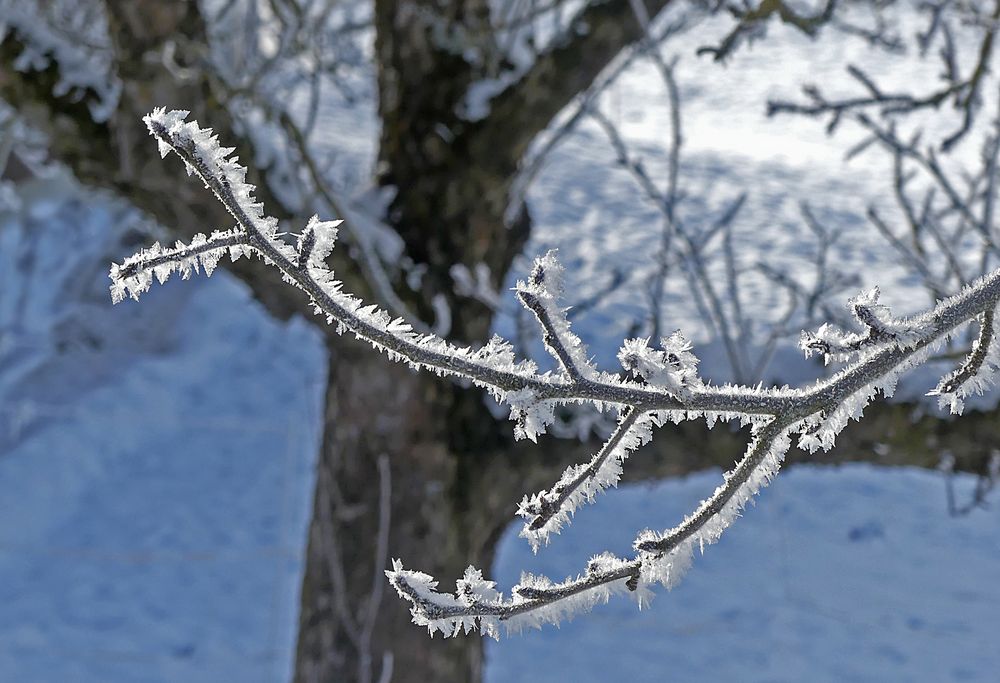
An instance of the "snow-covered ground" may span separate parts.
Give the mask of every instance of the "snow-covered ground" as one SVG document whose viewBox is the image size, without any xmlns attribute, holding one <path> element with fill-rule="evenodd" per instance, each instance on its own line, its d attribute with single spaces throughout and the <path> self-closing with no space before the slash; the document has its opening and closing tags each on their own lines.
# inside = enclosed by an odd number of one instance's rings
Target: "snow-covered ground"
<svg viewBox="0 0 1000 683">
<path fill-rule="evenodd" d="M 299 319 L 286 324 L 273 321 L 232 276 L 172 283 L 151 293 L 142 305 L 108 306 L 107 266 L 145 236 L 127 230 L 137 222 L 128 211 L 76 196 L 71 188 L 41 188 L 57 198 L 29 202 L 22 215 L 0 217 L 0 680 L 30 683 L 78 682 L 281 681 L 289 677 L 318 436 L 326 357 L 318 333 Z"/>
<path fill-rule="evenodd" d="M 797 467 L 782 473 L 716 546 L 707 549 L 678 587 L 657 597 L 650 609 L 640 612 L 632 601 L 618 599 L 559 627 L 508 638 L 488 645 L 487 678 L 488 683 L 562 681 L 819 681 L 996 681 L 1000 672 L 1000 650 L 994 644 L 1000 621 L 1000 511 L 995 507 L 958 518 L 947 515 L 941 475 L 935 472 L 853 465 L 837 468 Z M 625 555 L 636 531 L 650 525 L 659 529 L 680 519 L 719 484 L 719 472 L 706 472 L 678 480 L 624 487 L 578 513 L 573 525 L 536 557 L 513 530 L 501 541 L 494 576 L 503 586 L 515 584 L 521 569 L 558 577 L 577 572 L 593 552 L 608 549 Z M 957 487 L 967 494 L 972 482 L 966 476 Z"/>
<path fill-rule="evenodd" d="M 0 679 L 32 682 L 287 681 L 293 654 L 299 584 L 318 430 L 324 359 L 318 335 L 302 322 L 275 323 L 227 273 L 153 289 L 142 305 L 107 306 L 106 263 L 149 236 L 136 234 L 136 217 L 108 202 L 86 200 L 69 188 L 43 188 L 55 199 L 29 199 L 22 212 L 0 223 Z M 609 680 L 718 680 L 996 680 L 1000 653 L 991 643 L 1000 621 L 1000 515 L 994 507 L 957 519 L 947 516 L 941 475 L 931 472 L 852 466 L 838 469 L 800 468 L 782 474 L 677 588 L 643 612 L 621 599 L 559 629 L 528 633 L 488 646 L 488 681 Z M 512 531 L 501 544 L 494 577 L 508 587 L 522 568 L 557 576 L 575 572 L 592 552 L 623 551 L 639 527 L 670 525 L 719 483 L 717 471 L 650 486 L 628 486 L 580 512 L 574 524 L 536 558 Z M 79 262 L 66 262 L 67 249 L 80 255 Z"/>
</svg>

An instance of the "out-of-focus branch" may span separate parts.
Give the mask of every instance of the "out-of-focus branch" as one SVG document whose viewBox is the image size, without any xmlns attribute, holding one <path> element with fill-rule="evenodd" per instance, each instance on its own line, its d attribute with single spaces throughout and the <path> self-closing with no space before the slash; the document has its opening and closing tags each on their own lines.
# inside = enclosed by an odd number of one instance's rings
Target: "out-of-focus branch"
<svg viewBox="0 0 1000 683">
<path fill-rule="evenodd" d="M 941 35 L 945 38 L 941 53 L 941 57 L 945 65 L 946 84 L 938 90 L 922 95 L 901 92 L 887 93 L 859 67 L 849 64 L 847 71 L 868 94 L 861 96 L 829 100 L 815 85 L 804 86 L 803 92 L 808 102 L 804 104 L 782 100 L 768 101 L 768 116 L 791 113 L 815 117 L 829 116 L 827 130 L 833 132 L 845 114 L 875 109 L 885 118 L 911 113 L 921 109 L 936 109 L 948 99 L 954 99 L 955 107 L 962 112 L 961 122 L 955 131 L 945 137 L 940 144 L 942 150 L 948 152 L 970 131 L 975 116 L 980 107 L 982 83 L 991 66 L 997 21 L 1000 17 L 1000 0 L 998 0 L 984 28 L 975 63 L 969 75 L 962 79 L 958 74 L 956 49 L 949 30 L 942 30 Z M 935 23 L 943 22 L 941 15 L 935 13 L 932 18 Z"/>
<path fill-rule="evenodd" d="M 491 101 L 490 113 L 483 123 L 484 130 L 495 139 L 506 139 L 517 156 L 522 156 L 531 142 L 578 94 L 587 90 L 599 75 L 624 48 L 643 37 L 643 29 L 635 19 L 629 0 L 609 0 L 605 2 L 586 3 L 571 22 L 562 40 L 555 41 L 551 48 L 538 56 L 525 74 Z M 648 15 L 655 18 L 673 0 L 641 0 Z"/>
<path fill-rule="evenodd" d="M 755 34 L 759 34 L 765 24 L 773 16 L 777 15 L 780 21 L 793 27 L 811 37 L 815 36 L 821 28 L 832 20 L 837 3 L 837 0 L 827 0 L 825 7 L 818 13 L 811 15 L 800 14 L 787 5 L 784 0 L 761 0 L 757 7 L 745 10 L 734 6 L 730 7 L 730 12 L 737 21 L 736 26 L 726 35 L 718 46 L 704 46 L 698 49 L 698 54 L 708 54 L 716 61 L 724 61 L 746 39 Z"/>
</svg>

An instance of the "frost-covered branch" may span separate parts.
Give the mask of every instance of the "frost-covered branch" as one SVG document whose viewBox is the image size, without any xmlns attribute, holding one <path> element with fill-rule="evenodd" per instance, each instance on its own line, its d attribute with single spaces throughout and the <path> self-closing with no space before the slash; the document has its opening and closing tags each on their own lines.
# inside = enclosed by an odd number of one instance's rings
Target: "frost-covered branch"
<svg viewBox="0 0 1000 683">
<path fill-rule="evenodd" d="M 154 276 L 162 283 L 166 282 L 172 272 L 179 272 L 185 280 L 200 268 L 204 268 L 206 275 L 211 275 L 223 255 L 228 251 L 234 262 L 244 253 L 247 242 L 245 234 L 237 231 L 217 231 L 207 238 L 202 234 L 196 235 L 188 246 L 178 241 L 173 249 L 167 249 L 156 243 L 125 260 L 120 266 L 116 264 L 112 266 L 111 277 L 114 284 L 112 288 L 112 300 L 117 303 L 124 299 L 126 294 L 137 300 L 140 294 L 148 288 Z"/>
<path fill-rule="evenodd" d="M 586 356 L 585 349 L 580 339 L 571 331 L 568 319 L 564 311 L 558 307 L 558 298 L 562 291 L 562 268 L 556 260 L 554 254 L 550 252 L 536 262 L 527 282 L 520 282 L 516 289 L 518 298 L 526 308 L 534 314 L 542 330 L 542 340 L 550 354 L 559 362 L 570 381 L 580 383 L 596 377 L 596 370 Z"/>
<path fill-rule="evenodd" d="M 998 334 L 995 311 L 990 309 L 983 312 L 982 318 L 979 322 L 980 332 L 964 362 L 960 367 L 943 377 L 937 387 L 928 394 L 938 396 L 941 407 L 949 406 L 952 413 L 961 413 L 964 405 L 964 398 L 973 393 L 981 394 L 995 382 L 997 373 L 1000 369 L 1000 350 L 996 342 Z"/>
<path fill-rule="evenodd" d="M 799 344 L 807 357 L 815 353 L 822 355 L 828 363 L 831 360 L 841 360 L 865 348 L 888 343 L 904 346 L 909 346 L 917 343 L 927 334 L 922 322 L 907 320 L 896 320 L 891 318 L 886 307 L 878 303 L 880 293 L 877 286 L 854 297 L 847 304 L 858 323 L 865 331 L 861 333 L 846 333 L 831 324 L 824 324 L 815 333 L 804 331 Z"/>
<path fill-rule="evenodd" d="M 568 467 L 554 486 L 548 490 L 525 497 L 519 505 L 518 514 L 527 521 L 520 535 L 528 540 L 536 550 L 541 543 L 547 542 L 549 534 L 557 532 L 580 503 L 593 500 L 594 496 L 608 486 L 617 484 L 622 472 L 622 463 L 629 453 L 651 437 L 651 426 L 648 418 L 637 428 L 640 414 L 630 409 L 622 418 L 615 430 L 601 448 L 586 465 L 576 465 Z"/>
<path fill-rule="evenodd" d="M 691 345 L 679 332 L 660 340 L 657 348 L 647 339 L 628 339 L 623 344 L 618 359 L 628 376 L 597 370 L 560 305 L 561 269 L 551 253 L 538 260 L 528 280 L 517 284 L 517 296 L 536 316 L 548 349 L 561 369 L 543 372 L 531 361 L 516 359 L 510 344 L 496 336 L 480 349 L 455 345 L 433 335 L 415 333 L 407 323 L 346 293 L 325 264 L 336 239 L 336 223 L 310 219 L 293 247 L 254 198 L 243 169 L 210 132 L 185 119 L 186 113 L 157 110 L 145 119 L 163 154 L 174 151 L 229 210 L 236 228 L 169 249 L 156 246 L 112 267 L 112 295 L 118 301 L 127 293 L 136 297 L 150 286 L 154 274 L 162 280 L 175 270 L 188 273 L 200 264 L 210 271 L 226 249 L 235 258 L 250 251 L 281 270 L 286 281 L 302 289 L 328 322 L 413 367 L 473 381 L 510 407 L 517 437 L 534 439 L 551 424 L 556 405 L 585 402 L 622 411 L 619 426 L 589 463 L 569 468 L 551 489 L 524 499 L 519 512 L 528 520 L 523 534 L 536 548 L 568 521 L 575 508 L 618 480 L 625 456 L 651 438 L 652 429 L 665 423 L 704 418 L 710 427 L 722 418 L 753 427 L 746 453 L 713 494 L 678 524 L 666 530 L 639 532 L 628 559 L 600 553 L 576 576 L 560 582 L 525 574 L 507 598 L 473 566 L 458 580 L 456 594 L 437 592 L 437 581 L 424 573 L 406 570 L 398 560 L 387 573 L 391 585 L 410 603 L 414 622 L 450 636 L 474 630 L 498 637 L 502 622 L 508 631 L 553 622 L 606 601 L 615 593 L 632 593 L 642 605 L 649 600 L 653 584 L 674 585 L 690 564 L 695 549 L 716 541 L 755 493 L 775 475 L 796 434 L 800 449 L 831 448 L 837 435 L 879 392 L 890 396 L 900 375 L 928 358 L 963 324 L 981 317 L 984 330 L 968 361 L 940 385 L 941 393 L 960 395 L 968 388 L 981 388 L 996 369 L 995 309 L 1000 298 L 1000 270 L 985 275 L 924 313 L 906 318 L 893 318 L 872 289 L 851 300 L 849 308 L 863 331 L 850 334 L 828 326 L 804 337 L 803 348 L 845 361 L 843 369 L 804 388 L 771 388 L 706 384 L 699 376 Z"/>
</svg>

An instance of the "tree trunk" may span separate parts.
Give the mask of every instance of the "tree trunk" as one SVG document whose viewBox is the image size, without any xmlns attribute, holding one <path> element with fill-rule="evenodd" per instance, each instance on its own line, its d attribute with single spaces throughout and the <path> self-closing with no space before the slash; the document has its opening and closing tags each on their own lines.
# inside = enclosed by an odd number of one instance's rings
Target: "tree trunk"
<svg viewBox="0 0 1000 683">
<path fill-rule="evenodd" d="M 405 609 L 390 594 L 383 572 L 389 561 L 385 551 L 448 577 L 460 570 L 460 562 L 472 555 L 467 539 L 457 536 L 454 527 L 458 514 L 450 491 L 455 475 L 455 457 L 448 450 L 440 413 L 446 388 L 399 365 L 387 366 L 384 358 L 359 344 L 331 343 L 324 435 L 302 593 L 296 681 L 377 680 L 384 665 L 393 667 L 392 681 L 472 680 L 479 666 L 479 649 L 459 640 L 430 642 L 426 633 L 409 625 Z M 383 457 L 389 466 L 389 477 L 378 465 Z"/>
<path fill-rule="evenodd" d="M 455 296 L 450 269 L 457 264 L 471 268 L 483 263 L 490 269 L 493 287 L 500 286 L 514 257 L 520 253 L 531 226 L 523 206 L 512 207 L 512 221 L 504 220 L 509 207 L 509 191 L 517 170 L 520 155 L 501 139 L 485 134 L 483 121 L 469 121 L 466 96 L 474 82 L 488 76 L 498 58 L 490 42 L 489 11 L 486 0 L 455 0 L 443 8 L 434 0 L 400 3 L 390 0 L 375 2 L 376 46 L 382 127 L 380 143 L 380 182 L 397 190 L 386 218 L 404 240 L 408 256 L 424 270 L 420 294 L 411 297 L 412 305 L 426 318 L 432 317 L 431 302 L 441 296 L 451 309 L 451 338 L 467 342 L 482 341 L 488 332 L 492 313 L 477 301 Z M 466 53 L 455 49 L 450 41 L 466 42 Z"/>
<path fill-rule="evenodd" d="M 386 455 L 392 471 L 389 538 L 392 555 L 447 581 L 460 576 L 468 562 L 489 568 L 495 530 L 480 528 L 508 515 L 523 483 L 500 477 L 490 501 L 472 501 L 468 495 L 500 453 L 510 452 L 512 443 L 484 407 L 482 394 L 387 364 L 369 350 L 332 344 L 326 431 L 308 550 L 297 659 L 296 681 L 373 680 L 386 652 L 392 653 L 394 681 L 476 681 L 480 678 L 482 646 L 479 638 L 430 641 L 422 630 L 412 626 L 405 606 L 394 597 L 378 614 L 372 639 L 351 632 L 375 594 L 384 590 L 387 557 L 374 557 L 372 540 L 378 537 L 378 457 Z M 442 48 L 451 32 L 488 36 L 488 7 L 479 0 L 463 0 L 440 10 L 437 2 L 376 2 L 376 50 L 379 67 L 382 182 L 397 189 L 387 217 L 404 240 L 409 258 L 423 270 L 421 291 L 408 295 L 408 303 L 426 319 L 434 317 L 430 302 L 443 298 L 451 313 L 450 337 L 465 342 L 483 341 L 490 328 L 492 312 L 476 300 L 458 298 L 451 281 L 451 266 L 487 264 L 496 288 L 527 237 L 529 222 L 523 209 L 511 226 L 505 220 L 509 191 L 519 160 L 501 144 L 485 145 L 476 125 L 462 118 L 463 98 L 471 83 L 484 75 L 462 53 Z M 481 46 L 483 58 L 489 60 L 489 46 Z M 345 519 L 343 509 L 359 511 Z M 338 548 L 331 546 L 331 528 Z"/>
</svg>

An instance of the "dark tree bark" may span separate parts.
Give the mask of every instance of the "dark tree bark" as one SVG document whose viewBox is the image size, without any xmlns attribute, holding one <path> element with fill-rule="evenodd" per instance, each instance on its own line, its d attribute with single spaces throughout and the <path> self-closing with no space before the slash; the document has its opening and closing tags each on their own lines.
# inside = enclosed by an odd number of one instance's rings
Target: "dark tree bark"
<svg viewBox="0 0 1000 683">
<path fill-rule="evenodd" d="M 480 678 L 482 644 L 478 638 L 436 642 L 411 625 L 405 607 L 389 604 L 381 613 L 376 637 L 361 654 L 343 618 L 337 616 L 338 588 L 331 579 L 329 533 L 321 521 L 337 517 L 325 508 L 336 498 L 323 489 L 335 481 L 355 493 L 339 506 L 362 505 L 367 511 L 336 533 L 364 548 L 376 534 L 377 506 L 374 465 L 380 452 L 390 454 L 395 482 L 404 481 L 407 491 L 392 494 L 391 553 L 447 581 L 459 576 L 466 565 L 490 566 L 494 544 L 523 492 L 541 487 L 571 461 L 584 457 L 579 445 L 562 444 L 543 457 L 512 442 L 508 425 L 498 425 L 485 408 L 482 393 L 386 367 L 365 348 L 347 363 L 341 346 L 332 347 L 327 419 L 343 420 L 351 404 L 367 406 L 349 419 L 352 427 L 367 416 L 364 429 L 327 429 L 322 463 L 333 475 L 319 480 L 309 545 L 298 650 L 296 681 L 350 680 L 358 655 L 380 661 L 383 651 L 395 652 L 394 681 L 474 681 Z M 455 296 L 449 271 L 453 264 L 489 265 L 494 287 L 499 287 L 530 232 L 530 218 L 524 206 L 511 206 L 510 192 L 520 161 L 532 138 L 640 32 L 627 2 L 612 2 L 585 9 L 578 20 L 590 22 L 594 29 L 558 45 L 496 102 L 489 116 L 473 121 L 466 116 L 468 87 L 502 64 L 489 40 L 487 3 L 483 0 L 454 0 L 443 7 L 432 0 L 404 3 L 375 0 L 375 16 L 379 90 L 381 182 L 397 189 L 387 219 L 403 238 L 409 258 L 425 268 L 421 291 L 410 295 L 408 303 L 426 319 L 431 319 L 430 301 L 442 295 L 451 309 L 451 337 L 468 343 L 485 340 L 493 313 L 479 302 Z M 373 573 L 380 571 L 368 554 L 354 560 L 344 581 L 348 595 L 368 595 Z M 446 47 L 441 32 L 476 37 L 477 61 Z M 386 390 L 407 400 L 387 402 L 381 384 Z M 336 662 L 330 652 L 358 654 Z M 667 2 L 647 3 L 654 14 Z"/>
<path fill-rule="evenodd" d="M 393 484 L 388 505 L 391 554 L 444 577 L 457 577 L 469 562 L 489 567 L 495 542 L 522 492 L 542 487 L 571 459 L 583 457 L 579 444 L 560 443 L 540 454 L 514 445 L 508 425 L 498 425 L 485 409 L 481 394 L 386 364 L 384 358 L 329 332 L 330 370 L 323 445 L 304 579 L 296 680 L 357 680 L 379 675 L 383 652 L 392 652 L 396 681 L 475 681 L 481 674 L 481 642 L 476 638 L 434 642 L 410 624 L 406 607 L 391 596 L 376 611 L 375 624 L 365 627 L 376 579 L 384 582 L 385 557 L 376 557 L 380 509 L 378 457 L 387 455 Z M 429 0 L 412 3 L 378 0 L 375 4 L 380 103 L 382 182 L 398 189 L 386 220 L 397 228 L 413 261 L 426 268 L 423 290 L 408 296 L 408 304 L 429 319 L 431 298 L 444 295 L 452 311 L 452 337 L 462 341 L 483 340 L 491 325 L 491 312 L 481 304 L 454 296 L 448 269 L 454 264 L 487 263 L 498 287 L 528 235 L 531 223 L 524 207 L 509 207 L 509 194 L 519 161 L 531 140 L 639 31 L 626 0 L 615 0 L 584 9 L 576 21 L 590 25 L 539 58 L 536 67 L 496 100 L 491 115 L 472 123 L 461 116 L 466 91 L 489 68 L 503 68 L 490 43 L 486 0 L 453 0 L 442 9 Z M 196 3 L 170 0 L 105 0 L 118 73 L 124 85 L 119 105 L 107 122 L 93 122 L 87 105 L 96 93 L 54 94 L 58 66 L 26 74 L 10 68 L 24 47 L 23 37 L 12 33 L 0 45 L 0 95 L 49 136 L 52 155 L 65 162 L 83 182 L 115 191 L 182 237 L 231 224 L 228 215 L 196 182 L 185 181 L 176 162 L 161 162 L 140 118 L 155 106 L 189 109 L 202 124 L 211 126 L 247 160 L 254 150 L 225 107 L 225 94 L 212 74 L 197 70 L 208 50 L 205 25 Z M 280 316 L 306 311 L 303 297 L 281 284 L 274 270 L 243 260 L 234 269 L 273 313 Z M 484 58 L 475 66 L 434 39 L 432 28 L 412 12 L 435 12 L 449 29 L 476 37 Z M 251 169 L 251 179 L 272 216 L 291 218 L 267 190 L 266 169 Z M 355 292 L 370 296 L 366 284 L 345 257 L 335 254 L 337 271 Z M 167 40 L 174 40 L 189 76 L 182 80 L 166 68 L 161 57 Z M 654 14 L 668 0 L 646 3 Z"/>
<path fill-rule="evenodd" d="M 487 263 L 498 287 L 514 256 L 520 252 L 529 232 L 529 219 L 521 207 L 511 225 L 504 220 L 510 187 L 517 169 L 518 155 L 501 139 L 487 139 L 482 133 L 482 124 L 463 119 L 464 100 L 471 84 L 486 75 L 481 65 L 471 63 L 462 53 L 438 45 L 446 40 L 441 31 L 488 36 L 489 10 L 484 0 L 455 0 L 443 11 L 434 0 L 410 3 L 376 0 L 375 9 L 380 115 L 382 124 L 380 144 L 381 181 L 398 189 L 387 218 L 403 238 L 410 258 L 427 267 L 422 291 L 414 303 L 425 316 L 430 317 L 429 303 L 434 296 L 444 296 L 452 311 L 451 336 L 466 342 L 482 340 L 488 331 L 491 315 L 482 305 L 455 297 L 448 270 L 452 264 Z M 478 46 L 483 62 L 495 61 L 489 44 Z"/>
</svg>

